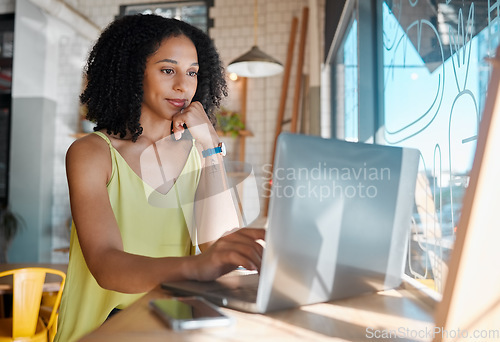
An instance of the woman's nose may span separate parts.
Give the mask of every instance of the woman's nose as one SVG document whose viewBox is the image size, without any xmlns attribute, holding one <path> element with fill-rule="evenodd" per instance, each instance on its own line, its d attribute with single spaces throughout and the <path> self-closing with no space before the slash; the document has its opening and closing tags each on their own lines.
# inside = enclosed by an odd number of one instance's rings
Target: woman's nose
<svg viewBox="0 0 500 342">
<path fill-rule="evenodd" d="M 186 79 L 186 75 L 179 74 L 178 73 L 174 79 L 174 90 L 178 91 L 182 91 L 182 92 L 186 90 L 186 85 L 187 81 Z"/>
</svg>

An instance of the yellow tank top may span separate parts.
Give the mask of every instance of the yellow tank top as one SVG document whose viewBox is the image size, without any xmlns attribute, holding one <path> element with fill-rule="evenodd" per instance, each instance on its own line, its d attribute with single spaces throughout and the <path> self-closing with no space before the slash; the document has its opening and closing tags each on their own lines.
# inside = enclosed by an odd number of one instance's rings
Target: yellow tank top
<svg viewBox="0 0 500 342">
<path fill-rule="evenodd" d="M 152 257 L 181 256 L 189 255 L 193 250 L 188 228 L 192 223 L 194 198 L 201 172 L 201 162 L 199 154 L 193 143 L 183 170 L 174 185 L 167 194 L 163 195 L 157 192 L 145 183 L 129 166 L 117 150 L 115 150 L 107 136 L 100 132 L 95 132 L 107 142 L 110 148 L 112 164 L 112 172 L 107 187 L 111 205 L 121 233 L 125 252 Z M 67 278 L 59 312 L 58 331 L 54 341 L 69 342 L 77 340 L 102 324 L 114 308 L 123 309 L 145 294 L 126 294 L 103 289 L 99 286 L 87 267 L 81 250 L 73 222 L 70 240 L 70 251 Z M 149 204 L 153 201 L 154 205 Z"/>
</svg>

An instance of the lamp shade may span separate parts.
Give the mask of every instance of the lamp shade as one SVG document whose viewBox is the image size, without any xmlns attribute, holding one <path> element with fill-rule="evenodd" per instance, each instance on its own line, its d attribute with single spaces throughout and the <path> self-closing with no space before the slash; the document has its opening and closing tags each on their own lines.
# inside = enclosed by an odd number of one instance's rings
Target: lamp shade
<svg viewBox="0 0 500 342">
<path fill-rule="evenodd" d="M 228 65 L 227 70 L 228 72 L 237 74 L 237 76 L 254 78 L 257 77 L 266 77 L 275 75 L 281 73 L 283 70 L 283 65 L 277 60 L 260 50 L 257 46 L 253 46 L 249 51 L 234 60 Z"/>
</svg>

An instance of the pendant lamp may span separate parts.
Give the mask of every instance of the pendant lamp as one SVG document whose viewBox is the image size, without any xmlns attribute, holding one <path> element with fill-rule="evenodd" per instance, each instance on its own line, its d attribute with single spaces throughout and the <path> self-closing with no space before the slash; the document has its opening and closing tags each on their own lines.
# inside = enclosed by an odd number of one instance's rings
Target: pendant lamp
<svg viewBox="0 0 500 342">
<path fill-rule="evenodd" d="M 249 77 L 251 78 L 272 76 L 281 73 L 283 70 L 283 66 L 281 63 L 258 48 L 257 43 L 257 31 L 258 25 L 257 4 L 257 0 L 254 0 L 254 45 L 250 50 L 234 60 L 228 65 L 227 70 L 230 73 L 234 73 L 242 77 Z"/>
</svg>

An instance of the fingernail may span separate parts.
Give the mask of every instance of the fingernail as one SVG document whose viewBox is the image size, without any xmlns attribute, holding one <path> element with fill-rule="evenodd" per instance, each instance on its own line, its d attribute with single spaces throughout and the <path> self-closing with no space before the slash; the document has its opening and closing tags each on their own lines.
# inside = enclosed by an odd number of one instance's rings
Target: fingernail
<svg viewBox="0 0 500 342">
<path fill-rule="evenodd" d="M 180 139 L 182 134 L 180 133 L 182 132 L 175 132 L 174 135 L 175 140 L 179 140 Z"/>
</svg>

